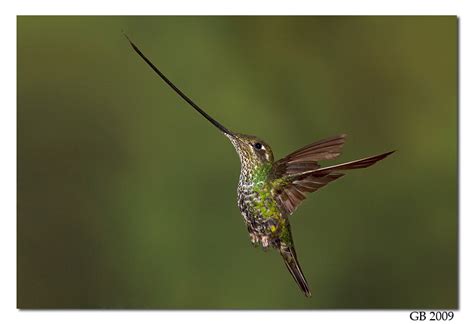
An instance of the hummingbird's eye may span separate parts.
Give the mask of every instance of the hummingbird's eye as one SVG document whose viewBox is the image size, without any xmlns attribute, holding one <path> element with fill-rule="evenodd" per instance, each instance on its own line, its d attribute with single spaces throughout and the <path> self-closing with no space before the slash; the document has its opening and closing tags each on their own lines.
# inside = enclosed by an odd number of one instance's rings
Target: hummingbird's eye
<svg viewBox="0 0 474 324">
<path fill-rule="evenodd" d="M 257 142 L 257 143 L 254 144 L 254 147 L 259 150 L 262 149 L 262 144 Z"/>
</svg>

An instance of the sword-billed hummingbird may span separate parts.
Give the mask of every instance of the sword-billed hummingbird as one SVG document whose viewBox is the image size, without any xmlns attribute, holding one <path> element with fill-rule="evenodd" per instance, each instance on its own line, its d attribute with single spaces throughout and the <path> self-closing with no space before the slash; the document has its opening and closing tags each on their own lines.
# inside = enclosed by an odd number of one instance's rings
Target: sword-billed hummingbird
<svg viewBox="0 0 474 324">
<path fill-rule="evenodd" d="M 390 155 L 393 151 L 340 164 L 321 168 L 319 161 L 336 159 L 340 154 L 347 135 L 343 134 L 315 142 L 297 150 L 283 158 L 275 161 L 270 146 L 262 140 L 254 136 L 241 134 L 230 131 L 205 112 L 170 81 L 141 51 L 126 34 L 125 36 L 134 50 L 171 88 L 189 104 L 216 127 L 230 140 L 240 157 L 241 169 L 237 191 L 239 208 L 249 233 L 251 242 L 256 246 L 261 245 L 266 251 L 268 247 L 276 248 L 280 253 L 287 268 L 307 298 L 311 296 L 310 289 L 299 264 L 291 232 L 289 218 L 309 193 L 313 192 L 344 175 L 341 171 L 368 167 Z"/>
</svg>

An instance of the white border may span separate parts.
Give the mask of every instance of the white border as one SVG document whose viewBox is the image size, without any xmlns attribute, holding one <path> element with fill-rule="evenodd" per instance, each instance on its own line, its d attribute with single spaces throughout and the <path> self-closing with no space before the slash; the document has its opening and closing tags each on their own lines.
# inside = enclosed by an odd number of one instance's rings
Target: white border
<svg viewBox="0 0 474 324">
<path fill-rule="evenodd" d="M 204 0 L 199 1 L 187 0 L 163 1 L 148 1 L 144 0 L 134 1 L 119 0 L 109 1 L 97 1 L 89 0 L 73 3 L 65 1 L 55 0 L 36 1 L 32 0 L 16 1 L 14 13 L 19 14 L 49 15 L 53 14 L 60 15 L 66 14 L 73 15 L 200 15 L 402 15 L 406 14 L 415 15 L 421 14 L 440 15 L 451 15 L 460 14 L 462 10 L 467 8 L 468 1 L 422 0 L 404 0 L 392 1 L 362 0 L 357 1 L 351 0 L 318 1 L 312 0 L 277 0 L 265 1 L 243 0 L 222 1 Z"/>
<path fill-rule="evenodd" d="M 391 1 L 375 0 L 371 1 L 351 0 L 312 1 L 294 0 L 288 1 L 276 0 L 260 1 L 256 0 L 218 1 L 179 0 L 173 1 L 109 1 L 85 0 L 75 3 L 68 1 L 31 1 L 15 1 L 7 6 L 2 5 L 1 14 L 1 82 L 2 103 L 0 120 L 1 174 L 1 231 L 0 316 L 3 323 L 57 323 L 112 322 L 116 324 L 138 321 L 137 323 L 177 322 L 210 323 L 252 323 L 256 322 L 289 323 L 346 323 L 391 323 L 410 322 L 408 311 L 288 311 L 269 312 L 257 311 L 220 311 L 216 312 L 198 311 L 175 312 L 169 311 L 27 311 L 16 311 L 16 80 L 16 14 L 45 15 L 161 15 L 165 14 L 184 15 L 222 15 L 248 14 L 257 15 L 397 15 L 460 15 L 461 52 L 460 89 L 461 165 L 460 188 L 460 233 L 461 237 L 460 308 L 452 322 L 461 323 L 474 323 L 472 296 L 474 270 L 471 251 L 474 216 L 473 198 L 469 185 L 474 183 L 473 128 L 474 103 L 473 98 L 473 62 L 474 57 L 473 42 L 474 13 L 470 10 L 469 1 L 429 0 Z"/>
</svg>

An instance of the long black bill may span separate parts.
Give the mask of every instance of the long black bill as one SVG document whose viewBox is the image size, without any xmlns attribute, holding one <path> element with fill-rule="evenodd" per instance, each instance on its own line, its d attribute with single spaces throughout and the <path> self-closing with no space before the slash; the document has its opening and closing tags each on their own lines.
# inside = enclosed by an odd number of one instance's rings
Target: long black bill
<svg viewBox="0 0 474 324">
<path fill-rule="evenodd" d="M 130 39 L 124 32 L 124 35 L 127 39 L 134 50 L 156 73 L 177 93 L 188 103 L 203 116 L 215 126 L 223 132 L 228 135 L 232 136 L 234 134 L 214 119 L 203 110 L 188 97 L 178 88 L 158 69 L 140 50 Z"/>
</svg>

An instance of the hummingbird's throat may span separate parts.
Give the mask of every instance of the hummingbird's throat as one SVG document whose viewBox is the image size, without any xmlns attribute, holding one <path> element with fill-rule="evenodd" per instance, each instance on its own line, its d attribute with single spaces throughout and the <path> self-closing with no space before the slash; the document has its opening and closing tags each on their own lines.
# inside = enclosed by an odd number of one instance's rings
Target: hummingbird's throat
<svg viewBox="0 0 474 324">
<path fill-rule="evenodd" d="M 242 146 L 247 145 L 241 141 L 236 137 L 232 135 L 225 134 L 229 139 L 233 145 L 236 151 L 239 156 L 242 168 L 245 166 L 250 166 L 251 155 L 250 152 Z"/>
</svg>

